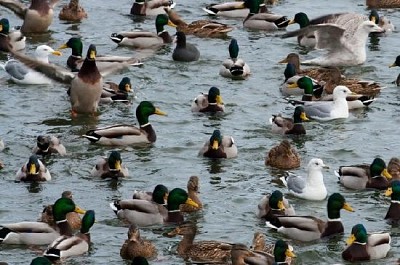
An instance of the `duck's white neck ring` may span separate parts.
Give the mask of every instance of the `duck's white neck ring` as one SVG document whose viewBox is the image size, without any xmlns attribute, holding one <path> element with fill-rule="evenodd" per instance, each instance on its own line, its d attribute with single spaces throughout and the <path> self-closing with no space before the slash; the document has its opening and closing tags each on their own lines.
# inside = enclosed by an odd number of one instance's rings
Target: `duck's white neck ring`
<svg viewBox="0 0 400 265">
<path fill-rule="evenodd" d="M 400 204 L 400 201 L 395 200 L 391 200 L 391 204 L 392 203 Z"/>
<path fill-rule="evenodd" d="M 150 125 L 150 123 L 147 123 L 142 125 L 139 127 L 143 127 L 142 128 Z"/>
<path fill-rule="evenodd" d="M 63 222 L 67 222 L 67 219 L 63 219 L 65 220 L 56 221 L 56 224 L 63 223 Z"/>
<path fill-rule="evenodd" d="M 328 221 L 331 222 L 341 222 L 341 218 L 332 219 L 328 218 Z"/>
<path fill-rule="evenodd" d="M 172 210 L 168 211 L 169 213 L 180 212 L 180 210 L 178 209 L 176 210 Z"/>
</svg>

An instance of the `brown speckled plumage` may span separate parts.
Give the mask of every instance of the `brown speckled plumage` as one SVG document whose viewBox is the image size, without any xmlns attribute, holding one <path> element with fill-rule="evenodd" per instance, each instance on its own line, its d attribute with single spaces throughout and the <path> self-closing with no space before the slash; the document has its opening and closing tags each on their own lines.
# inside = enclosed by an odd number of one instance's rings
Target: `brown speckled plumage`
<svg viewBox="0 0 400 265">
<path fill-rule="evenodd" d="M 269 151 L 265 160 L 265 165 L 267 165 L 281 169 L 291 169 L 296 168 L 300 166 L 300 157 L 295 149 L 291 147 L 291 146 L 288 140 L 283 140 L 279 145 L 274 147 Z"/>
</svg>

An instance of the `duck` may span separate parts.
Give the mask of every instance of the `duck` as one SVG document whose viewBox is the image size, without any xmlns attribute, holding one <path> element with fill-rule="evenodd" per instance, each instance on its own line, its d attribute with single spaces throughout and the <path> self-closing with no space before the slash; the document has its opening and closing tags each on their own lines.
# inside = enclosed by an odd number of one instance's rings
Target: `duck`
<svg viewBox="0 0 400 265">
<path fill-rule="evenodd" d="M 176 46 L 172 54 L 172 58 L 174 61 L 189 62 L 195 61 L 199 60 L 200 54 L 200 53 L 196 46 L 190 43 L 187 43 L 185 33 L 177 31 L 176 36 Z"/>
<path fill-rule="evenodd" d="M 140 127 L 138 128 L 134 126 L 130 125 L 116 125 L 90 130 L 84 135 L 81 136 L 88 139 L 90 142 L 95 143 L 102 145 L 107 145 L 122 146 L 142 144 L 148 144 L 156 142 L 156 134 L 152 126 L 148 120 L 150 115 L 156 114 L 157 115 L 166 115 L 166 113 L 155 107 L 151 102 L 147 101 L 143 101 L 136 107 L 136 116 L 138 120 Z"/>
<path fill-rule="evenodd" d="M 195 98 L 192 102 L 191 107 L 191 111 L 194 112 L 206 112 L 213 113 L 224 112 L 225 110 L 225 106 L 222 99 L 219 88 L 213 86 L 209 89 L 208 93 L 202 93 Z"/>
<path fill-rule="evenodd" d="M 340 219 L 340 210 L 344 209 L 351 212 L 354 212 L 353 208 L 348 204 L 343 196 L 339 193 L 334 193 L 329 196 L 327 206 L 328 216 L 328 220 L 324 221 L 314 216 L 298 216 L 294 215 L 290 216 L 276 216 L 271 220 L 266 222 L 267 227 L 274 229 L 278 232 L 283 234 L 289 238 L 304 242 L 310 242 L 321 238 L 343 233 L 344 231 L 343 225 Z"/>
<path fill-rule="evenodd" d="M 177 227 L 172 231 L 168 233 L 168 236 L 174 236 L 178 235 L 183 236 L 182 240 L 179 243 L 177 249 L 177 254 L 182 257 L 186 261 L 190 261 L 196 263 L 224 263 L 224 264 L 230 260 L 230 252 L 232 247 L 231 243 L 224 242 L 212 240 L 202 241 L 194 241 L 197 231 L 196 225 L 190 222 L 185 222 Z"/>
<path fill-rule="evenodd" d="M 360 261 L 364 261 L 385 258 L 391 247 L 391 237 L 389 233 L 374 233 L 368 235 L 366 229 L 363 224 L 357 224 L 353 226 L 351 231 L 351 235 L 346 241 L 347 245 L 348 245 L 342 253 L 342 258 L 347 261 L 355 262 Z"/>
<path fill-rule="evenodd" d="M 19 61 L 14 59 L 10 59 L 4 64 L 0 65 L 7 73 L 10 77 L 11 80 L 15 83 L 23 85 L 42 85 L 40 84 L 48 85 L 52 84 L 52 80 L 47 77 L 41 73 L 31 69 L 24 64 Z M 61 52 L 53 50 L 52 48 L 46 45 L 39 45 L 35 51 L 34 58 L 38 61 L 45 63 L 49 63 L 48 55 L 62 56 Z"/>
<path fill-rule="evenodd" d="M 382 16 L 383 17 L 379 16 L 379 15 L 376 9 L 371 9 L 371 11 L 368 17 L 369 20 L 374 22 L 380 27 L 384 30 L 384 33 L 379 34 L 376 34 L 378 37 L 383 36 L 385 36 L 391 33 L 395 30 L 395 27 L 390 20 L 386 17 Z M 373 36 L 375 33 L 372 33 Z"/>
<path fill-rule="evenodd" d="M 113 56 L 97 55 L 96 53 L 96 65 L 101 74 L 108 75 L 108 70 L 114 66 L 118 68 L 122 67 L 124 69 L 130 66 L 140 66 L 143 64 L 139 58 L 126 56 Z M 82 66 L 85 60 L 82 56 L 83 45 L 82 41 L 80 37 L 71 37 L 67 42 L 61 45 L 58 49 L 60 50 L 70 48 L 72 52 L 70 56 L 68 57 L 67 62 L 67 67 L 73 72 L 78 72 Z"/>
<path fill-rule="evenodd" d="M 203 205 L 199 197 L 199 177 L 197 176 L 191 176 L 188 181 L 187 186 L 187 192 L 190 199 L 197 204 L 197 208 L 191 205 L 185 204 L 181 204 L 179 208 L 181 212 L 194 212 L 198 211 L 202 209 Z"/>
<path fill-rule="evenodd" d="M 393 180 L 400 180 L 400 159 L 396 157 L 392 157 L 394 158 L 391 158 L 387 166 L 387 170 L 392 177 Z"/>
<path fill-rule="evenodd" d="M 306 131 L 302 123 L 303 121 L 307 121 L 310 119 L 308 119 L 303 107 L 301 106 L 297 106 L 294 111 L 293 118 L 286 118 L 281 116 L 281 114 L 275 115 L 272 116 L 269 121 L 272 126 L 271 125 L 273 133 L 298 135 L 302 135 L 306 134 Z"/>
<path fill-rule="evenodd" d="M 177 5 L 174 1 L 170 0 L 153 0 L 149 1 L 143 0 L 135 0 L 133 3 L 132 8 L 131 6 L 130 14 L 134 15 L 147 16 L 155 16 L 164 13 L 163 7 L 167 7 L 173 8 Z"/>
<path fill-rule="evenodd" d="M 0 5 L 5 7 L 9 9 L 15 13 L 19 18 L 23 19 L 23 23 L 21 27 L 21 32 L 25 34 L 28 33 L 43 33 L 47 32 L 49 27 L 53 21 L 54 7 L 59 0 L 31 0 L 30 6 L 27 6 L 19 1 L 13 0 L 8 1 L 1 1 Z"/>
<path fill-rule="evenodd" d="M 43 222 L 48 224 L 53 227 L 56 227 L 56 224 L 54 220 L 53 213 L 53 204 L 45 206 L 38 220 L 39 222 Z M 66 214 L 66 218 L 69 225 L 72 230 L 75 231 L 80 230 L 82 222 L 79 213 L 75 212 L 70 212 Z M 67 191 L 62 192 L 61 198 L 67 198 L 73 200 L 73 196 L 71 191 L 67 190 Z"/>
<path fill-rule="evenodd" d="M 168 31 L 163 28 L 167 25 L 173 27 L 177 27 L 169 18 L 166 14 L 158 14 L 155 20 L 156 33 L 151 32 L 147 31 L 131 31 L 133 32 L 124 31 L 111 34 L 111 40 L 119 45 L 136 49 L 158 49 L 162 47 L 166 44 L 170 44 L 173 40 Z"/>
<path fill-rule="evenodd" d="M 53 264 L 48 258 L 44 257 L 37 257 L 33 259 L 32 260 L 30 264 L 31 265 L 51 265 Z"/>
<path fill-rule="evenodd" d="M 290 142 L 286 139 L 285 139 L 278 145 L 273 147 L 268 153 L 265 159 L 265 165 L 280 169 L 292 169 L 300 167 L 300 160 L 301 160 L 300 156 L 296 150 L 296 149 L 291 146 Z"/>
<path fill-rule="evenodd" d="M 209 140 L 205 142 L 203 146 L 199 152 L 199 155 L 206 157 L 213 158 L 233 158 L 237 157 L 238 152 L 237 147 L 234 140 L 231 136 L 221 134 L 220 130 L 214 130 L 212 135 Z"/>
<path fill-rule="evenodd" d="M 393 180 L 392 182 L 391 180 L 391 185 L 385 192 L 385 196 L 389 196 L 391 197 L 391 201 L 390 206 L 388 210 L 384 219 L 388 221 L 390 222 L 388 223 L 394 224 L 398 223 L 400 219 L 400 202 L 399 204 L 400 198 L 400 180 Z"/>
<path fill-rule="evenodd" d="M 275 190 L 268 196 L 266 195 L 263 197 L 258 205 L 257 213 L 257 217 L 264 220 L 271 220 L 273 216 L 280 215 L 295 215 L 295 211 L 292 205 L 290 205 L 288 200 L 284 198 L 283 194 L 279 190 Z"/>
<path fill-rule="evenodd" d="M 327 196 L 327 191 L 324 182 L 322 171 L 323 168 L 328 168 L 324 163 L 322 159 L 316 158 L 312 158 L 309 162 L 307 166 L 307 177 L 297 176 L 293 175 L 285 176 L 280 178 L 283 183 L 288 189 L 289 193 L 299 198 L 307 200 L 313 200 L 317 201 L 320 200 L 324 200 Z"/>
<path fill-rule="evenodd" d="M 50 172 L 42 162 L 36 155 L 31 155 L 26 163 L 20 168 L 18 170 L 16 174 L 15 182 L 26 181 L 49 181 L 51 180 L 51 176 Z"/>
<path fill-rule="evenodd" d="M 60 139 L 53 135 L 38 135 L 36 139 L 36 146 L 32 149 L 32 153 L 37 155 L 41 155 L 44 157 L 53 154 L 57 154 L 61 156 L 63 156 L 67 154 L 65 146 L 61 143 Z"/>
<path fill-rule="evenodd" d="M 128 177 L 129 175 L 128 169 L 124 166 L 122 164 L 122 160 L 120 152 L 114 150 L 112 151 L 111 151 L 108 157 L 102 157 L 99 159 L 94 167 L 91 172 L 91 176 L 93 177 L 105 179 L 109 178 L 113 179 L 117 179 L 124 178 Z"/>
<path fill-rule="evenodd" d="M 354 66 L 363 64 L 366 60 L 366 45 L 369 34 L 373 32 L 381 33 L 385 31 L 372 21 L 363 21 L 362 23 L 358 24 L 355 30 L 349 29 L 336 24 L 323 24 L 311 25 L 301 29 L 286 33 L 281 36 L 283 38 L 294 37 L 308 34 L 311 32 L 315 32 L 316 42 L 316 49 L 324 49 L 328 52 L 325 55 L 302 62 L 306 64 L 325 66 Z"/>
<path fill-rule="evenodd" d="M 219 74 L 224 77 L 234 79 L 243 79 L 247 78 L 250 74 L 250 68 L 246 62 L 242 59 L 238 57 L 239 50 L 239 46 L 236 39 L 231 39 L 230 45 L 229 46 L 229 50 L 230 58 L 225 60 L 222 65 L 220 69 Z"/>
<path fill-rule="evenodd" d="M 395 62 L 389 65 L 389 68 L 400 66 L 400 55 L 396 57 Z M 394 83 L 398 86 L 400 86 L 400 74 L 399 74 L 395 81 L 392 83 Z"/>
<path fill-rule="evenodd" d="M 70 0 L 69 4 L 64 5 L 61 10 L 59 14 L 59 18 L 60 20 L 73 21 L 80 21 L 88 17 L 87 13 L 86 12 L 83 7 L 79 5 L 79 0 Z"/>
<path fill-rule="evenodd" d="M 366 0 L 366 4 L 368 7 L 369 8 L 399 8 L 400 6 L 400 1 L 398 0 Z"/>
<path fill-rule="evenodd" d="M 243 22 L 243 27 L 249 29 L 270 31 L 274 30 L 285 29 L 288 25 L 289 20 L 286 16 L 270 13 L 260 13 L 260 8 L 258 0 L 248 0 L 244 2 L 244 7 L 249 8 L 249 12 L 247 16 Z"/>
<path fill-rule="evenodd" d="M 132 88 L 131 81 L 129 77 L 123 77 L 120 82 L 119 84 L 113 83 L 115 82 L 108 81 L 103 84 L 103 90 L 101 96 L 100 103 L 105 104 L 105 103 L 120 102 L 124 102 L 128 101 L 128 93 L 132 91 L 133 91 Z"/>
<path fill-rule="evenodd" d="M 57 225 L 57 229 L 48 224 L 41 222 L 23 222 L 8 224 L 0 224 L 0 244 L 35 245 L 48 245 L 61 235 L 72 235 L 72 231 L 66 220 L 66 215 L 71 212 L 76 212 L 82 214 L 86 212 L 80 208 L 69 198 L 60 198 L 53 204 L 53 217 Z"/>
<path fill-rule="evenodd" d="M 344 186 L 351 189 L 360 190 L 368 188 L 383 190 L 389 188 L 389 181 L 392 177 L 387 170 L 386 163 L 380 158 L 375 158 L 370 165 L 366 164 L 345 166 L 341 166 L 338 171 L 335 171 L 335 175 L 339 178 L 339 182 Z"/>
<path fill-rule="evenodd" d="M 9 20 L 6 18 L 2 18 L 0 21 L 0 51 L 7 52 L 12 49 L 15 50 L 21 50 L 25 49 L 26 43 L 26 37 L 22 34 L 20 30 L 15 28 L 14 29 L 10 31 L 10 27 Z"/>
<path fill-rule="evenodd" d="M 190 24 L 186 22 L 178 15 L 176 11 L 168 7 L 163 8 L 170 19 L 177 27 L 177 31 L 185 33 L 185 35 L 194 35 L 198 37 L 205 38 L 223 38 L 227 37 L 227 33 L 233 30 L 233 27 L 216 21 L 204 20 L 199 20 L 191 22 Z"/>
<path fill-rule="evenodd" d="M 178 223 L 184 221 L 182 213 L 179 210 L 179 205 L 186 203 L 195 207 L 199 206 L 189 198 L 187 193 L 184 189 L 176 188 L 169 192 L 167 202 L 167 207 L 164 206 L 164 196 L 152 197 L 156 200 L 152 202 L 145 200 L 132 199 L 115 201 L 110 204 L 111 209 L 115 212 L 118 218 L 132 224 L 134 224 L 140 227 L 166 223 Z"/>
<path fill-rule="evenodd" d="M 142 238 L 140 234 L 140 230 L 134 225 L 130 225 L 128 232 L 128 239 L 125 241 L 120 250 L 120 256 L 124 259 L 128 259 L 130 260 L 136 257 L 143 257 L 147 259 L 153 258 L 157 256 L 157 250 L 154 244 L 150 241 Z"/>
<path fill-rule="evenodd" d="M 91 241 L 90 238 L 90 229 L 95 222 L 95 212 L 92 210 L 87 210 L 82 219 L 82 225 L 79 233 L 75 235 L 62 235 L 52 242 L 44 252 L 44 256 L 48 258 L 53 261 L 57 261 L 63 258 L 74 256 L 82 255 L 88 252 Z"/>
<path fill-rule="evenodd" d="M 218 16 L 230 18 L 243 18 L 243 19 L 248 15 L 249 11 L 249 9 L 245 7 L 244 1 L 234 1 L 232 2 L 226 2 L 215 4 L 210 4 L 203 8 L 202 9 L 209 15 L 214 16 Z M 265 3 L 262 1 L 259 5 L 259 13 L 263 13 L 267 12 L 267 8 Z"/>
<path fill-rule="evenodd" d="M 136 190 L 133 192 L 132 199 L 146 200 L 155 202 L 159 201 L 159 204 L 166 205 L 167 205 L 167 201 L 168 195 L 169 192 L 167 187 L 166 186 L 162 184 L 157 184 L 153 190 L 154 191 L 140 191 Z"/>
</svg>

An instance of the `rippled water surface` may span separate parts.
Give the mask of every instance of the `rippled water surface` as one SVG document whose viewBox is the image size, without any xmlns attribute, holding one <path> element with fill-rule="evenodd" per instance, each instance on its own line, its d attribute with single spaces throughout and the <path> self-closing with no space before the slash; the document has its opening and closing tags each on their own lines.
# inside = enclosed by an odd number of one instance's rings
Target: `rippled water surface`
<svg viewBox="0 0 400 265">
<path fill-rule="evenodd" d="M 264 166 L 264 158 L 267 151 L 282 140 L 282 136 L 271 134 L 267 121 L 271 114 L 280 113 L 290 116 L 293 108 L 286 104 L 278 89 L 283 76 L 284 66 L 276 63 L 291 52 L 300 52 L 295 39 L 279 39 L 280 32 L 268 33 L 243 30 L 241 20 L 219 20 L 237 27 L 228 35 L 237 39 L 240 46 L 240 55 L 251 66 L 252 76 L 246 81 L 231 81 L 218 76 L 219 65 L 228 55 L 229 39 L 200 39 L 190 36 L 188 41 L 196 44 L 201 53 L 200 61 L 191 63 L 172 62 L 171 53 L 174 47 L 167 47 L 145 62 L 144 66 L 107 78 L 118 83 L 123 76 L 130 76 L 138 96 L 129 104 L 118 104 L 100 107 L 101 114 L 97 119 L 85 118 L 71 119 L 69 113 L 70 105 L 64 85 L 23 87 L 9 82 L 6 74 L 0 71 L 0 135 L 8 146 L 0 155 L 5 167 L 0 173 L 0 223 L 36 220 L 44 205 L 53 203 L 64 190 L 72 190 L 77 204 L 86 209 L 95 209 L 97 222 L 92 229 L 92 246 L 89 255 L 67 259 L 64 264 L 129 264 L 120 258 L 119 250 L 126 237 L 127 227 L 117 219 L 108 205 L 114 199 L 130 198 L 134 189 L 152 190 L 156 184 L 163 183 L 171 189 L 175 187 L 185 188 L 190 175 L 200 176 L 201 198 L 205 206 L 203 211 L 186 217 L 198 223 L 199 230 L 197 239 L 213 239 L 250 244 L 254 231 L 263 231 L 271 243 L 281 236 L 270 231 L 254 215 L 259 200 L 263 195 L 276 189 L 286 191 L 276 179 L 288 173 Z M 346 69 L 346 73 L 365 79 L 376 80 L 386 87 L 369 109 L 352 112 L 347 120 L 321 123 L 311 122 L 306 124 L 307 136 L 293 143 L 301 155 L 302 167 L 292 172 L 304 175 L 309 158 L 320 157 L 331 168 L 323 172 L 329 193 L 341 192 L 357 212 L 342 212 L 346 237 L 355 223 L 364 223 L 368 231 L 392 231 L 392 248 L 387 258 L 369 264 L 393 264 L 399 253 L 399 229 L 390 227 L 383 220 L 390 203 L 377 191 L 353 192 L 340 186 L 332 171 L 342 165 L 357 163 L 370 163 L 376 155 L 386 160 L 399 155 L 399 90 L 392 83 L 400 70 L 387 68 L 398 54 L 398 31 L 368 46 L 368 59 L 364 65 Z M 110 33 L 125 30 L 155 30 L 153 20 L 132 18 L 128 14 L 133 0 L 109 1 L 84 0 L 82 4 L 90 17 L 79 24 L 64 23 L 55 18 L 48 35 L 28 39 L 27 52 L 32 54 L 37 45 L 46 44 L 56 48 L 76 34 L 82 37 L 85 51 L 90 43 L 96 44 L 99 54 L 134 55 L 132 50 L 117 47 L 109 38 Z M 89 144 L 81 135 L 91 128 L 119 123 L 137 123 L 133 112 L 141 100 L 151 100 L 169 116 L 154 116 L 150 118 L 159 138 L 152 147 L 121 148 L 123 162 L 131 173 L 129 179 L 119 182 L 102 181 L 89 178 L 90 171 L 99 156 L 106 155 L 112 148 Z M 15 172 L 29 156 L 38 134 L 53 134 L 60 137 L 69 154 L 64 157 L 53 157 L 47 164 L 54 178 L 47 183 L 35 184 L 14 183 Z M 297 12 L 304 11 L 311 17 L 333 12 L 352 11 L 365 14 L 369 12 L 361 0 L 316 1 L 306 0 L 300 1 L 286 0 L 273 7 L 271 11 L 292 16 Z M 297 255 L 296 264 L 325 264 L 342 263 L 341 252 L 344 247 L 344 238 L 338 237 L 310 244 L 291 242 Z M 235 138 L 239 152 L 239 158 L 215 162 L 197 156 L 197 152 L 216 127 Z M 192 115 L 189 102 L 200 92 L 207 92 L 210 86 L 219 86 L 226 106 L 226 113 L 220 116 Z M 159 229 L 143 229 L 141 235 L 155 242 L 160 256 L 152 264 L 183 264 L 182 259 L 173 254 L 179 238 L 164 238 Z M 40 255 L 44 248 L 0 246 L 0 260 L 15 264 L 28 264 L 33 257 Z M 205 0 L 195 1 L 179 1 L 176 8 L 187 21 L 204 18 L 201 8 L 210 2 Z M 299 214 L 310 214 L 326 218 L 326 202 L 304 202 L 289 196 Z M 380 10 L 396 25 L 400 26 L 400 15 L 397 10 Z M 22 22 L 10 11 L 0 7 L 1 17 L 9 17 L 12 26 Z M 70 52 L 66 51 L 61 58 L 50 58 L 55 64 L 64 65 Z M 289 30 L 297 29 L 299 25 L 292 25 Z M 302 58 L 312 58 L 311 53 Z"/>
</svg>

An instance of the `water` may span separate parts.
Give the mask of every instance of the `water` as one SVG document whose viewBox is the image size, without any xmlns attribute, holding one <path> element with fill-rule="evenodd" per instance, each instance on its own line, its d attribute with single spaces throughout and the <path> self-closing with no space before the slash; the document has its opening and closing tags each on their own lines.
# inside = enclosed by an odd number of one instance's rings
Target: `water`
<svg viewBox="0 0 400 265">
<path fill-rule="evenodd" d="M 200 61 L 192 63 L 173 62 L 171 58 L 172 46 L 160 51 L 140 68 L 132 68 L 127 72 L 108 77 L 107 80 L 118 82 L 124 76 L 130 76 L 138 97 L 130 104 L 117 104 L 100 107 L 101 114 L 97 119 L 87 118 L 71 119 L 69 113 L 70 105 L 66 92 L 66 86 L 56 83 L 52 86 L 34 86 L 24 87 L 11 83 L 4 72 L 0 72 L 0 115 L 2 119 L 0 134 L 8 147 L 0 155 L 5 166 L 0 175 L 1 182 L 0 223 L 36 220 L 44 205 L 53 203 L 64 190 L 72 190 L 77 204 L 86 209 L 95 209 L 97 222 L 92 229 L 92 246 L 89 255 L 67 259 L 64 264 L 129 264 L 120 258 L 119 250 L 126 238 L 127 227 L 118 220 L 108 205 L 111 200 L 129 198 L 135 189 L 152 190 L 156 184 L 163 183 L 171 189 L 175 187 L 185 188 L 190 175 L 199 175 L 204 211 L 186 217 L 198 223 L 199 230 L 196 240 L 212 239 L 249 244 L 255 231 L 263 231 L 271 243 L 281 236 L 267 229 L 254 215 L 259 200 L 263 195 L 276 189 L 285 190 L 276 179 L 288 173 L 264 166 L 265 153 L 282 140 L 282 136 L 271 134 L 267 121 L 272 114 L 280 113 L 289 116 L 294 109 L 286 104 L 278 89 L 283 76 L 284 66 L 277 63 L 291 52 L 300 52 L 295 39 L 280 39 L 277 32 L 269 33 L 243 30 L 241 20 L 218 20 L 237 27 L 228 36 L 237 38 L 240 48 L 240 55 L 251 66 L 252 76 L 246 81 L 231 81 L 218 76 L 220 64 L 228 55 L 229 39 L 200 39 L 190 36 L 188 41 L 197 45 L 201 53 Z M 387 68 L 397 56 L 398 32 L 381 39 L 378 44 L 369 44 L 367 63 L 345 70 L 359 78 L 376 80 L 386 87 L 369 109 L 354 111 L 347 120 L 321 123 L 311 122 L 306 124 L 307 134 L 301 141 L 293 142 L 302 157 L 302 166 L 292 172 L 304 175 L 307 162 L 314 157 L 322 158 L 331 169 L 323 171 L 329 193 L 341 192 L 357 212 L 342 212 L 346 235 L 315 243 L 291 242 L 297 255 L 296 264 L 318 263 L 323 264 L 343 263 L 341 258 L 344 242 L 354 224 L 363 223 L 369 231 L 392 231 L 392 248 L 387 258 L 369 264 L 389 264 L 395 261 L 399 249 L 398 230 L 387 225 L 383 220 L 389 205 L 389 201 L 376 191 L 354 192 L 339 186 L 332 171 L 341 165 L 369 163 L 378 155 L 386 161 L 398 154 L 398 88 L 391 84 L 400 70 Z M 119 2 L 87 0 L 82 3 L 90 18 L 79 24 L 64 23 L 55 18 L 50 33 L 40 38 L 28 38 L 27 52 L 32 54 L 37 45 L 44 44 L 57 48 L 75 34 L 83 38 L 85 52 L 90 43 L 97 44 L 98 54 L 135 55 L 128 48 L 119 48 L 109 39 L 110 33 L 125 30 L 155 30 L 152 19 L 134 19 L 128 15 L 132 1 L 123 0 Z M 91 128 L 120 123 L 137 123 L 134 113 L 136 107 L 141 100 L 149 100 L 169 115 L 150 117 L 158 137 L 155 146 L 136 148 L 121 148 L 123 162 L 132 174 L 128 179 L 118 183 L 91 179 L 88 174 L 99 156 L 108 154 L 112 148 L 89 144 L 81 135 Z M 53 134 L 60 137 L 69 154 L 65 157 L 52 157 L 47 163 L 54 179 L 47 183 L 34 184 L 14 183 L 15 173 L 29 156 L 38 134 Z M 277 13 L 286 14 L 291 18 L 297 12 L 304 11 L 311 17 L 332 12 L 350 11 L 368 13 L 361 1 L 337 0 L 315 5 L 315 0 L 300 1 L 283 1 L 271 10 Z M 239 149 L 239 158 L 215 162 L 197 156 L 197 152 L 215 128 L 234 137 Z M 226 113 L 218 117 L 190 113 L 190 102 L 200 92 L 207 92 L 211 85 L 219 87 L 226 106 Z M 152 264 L 182 264 L 183 260 L 172 253 L 180 238 L 165 238 L 159 229 L 142 229 L 142 235 L 156 244 L 160 256 Z M 28 264 L 31 259 L 41 254 L 44 247 L 27 247 L 0 246 L 0 260 L 15 264 Z M 201 9 L 208 1 L 178 1 L 177 9 L 187 21 L 205 18 Z M 290 197 L 298 214 L 310 214 L 326 219 L 326 202 L 306 202 Z M 388 15 L 395 25 L 400 25 L 400 15 L 394 10 L 381 10 L 382 15 Z M 1 7 L 1 16 L 9 18 L 12 26 L 22 22 L 11 12 Z M 61 58 L 50 57 L 50 61 L 64 66 L 70 52 L 66 51 Z M 292 25 L 289 30 L 297 29 L 298 25 Z M 301 57 L 312 58 L 312 54 Z"/>
</svg>

